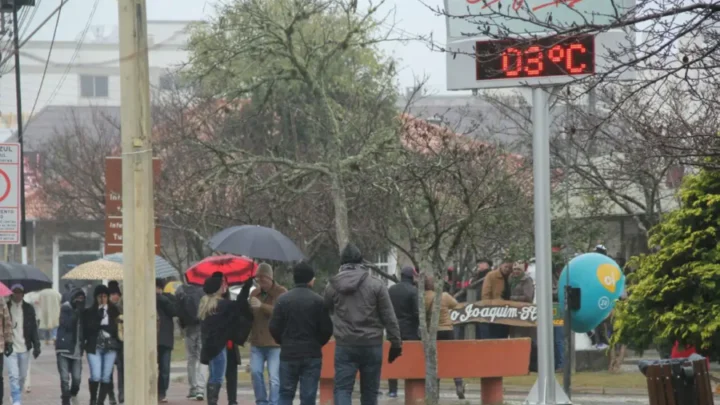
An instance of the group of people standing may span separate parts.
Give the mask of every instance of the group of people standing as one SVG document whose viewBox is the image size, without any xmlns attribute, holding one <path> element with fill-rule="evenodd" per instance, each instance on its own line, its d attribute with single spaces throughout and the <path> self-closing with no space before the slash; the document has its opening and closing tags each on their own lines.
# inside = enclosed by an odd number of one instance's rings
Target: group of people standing
<svg viewBox="0 0 720 405">
<path fill-rule="evenodd" d="M 384 282 L 370 275 L 370 270 L 363 266 L 362 252 L 350 243 L 342 252 L 340 272 L 330 280 L 323 297 L 314 292 L 315 272 L 309 264 L 302 262 L 293 267 L 294 288 L 289 291 L 274 281 L 272 269 L 268 264 L 261 264 L 254 278 L 244 283 L 236 299 L 229 300 L 227 280 L 220 272 L 205 280 L 198 306 L 200 345 L 195 344 L 196 332 L 185 333 L 187 347 L 199 348 L 199 355 L 188 355 L 188 370 L 191 389 L 190 397 L 200 391 L 205 380 L 198 372 L 197 360 L 209 366 L 206 390 L 208 405 L 217 405 L 223 381 L 226 380 L 229 403 L 235 404 L 237 369 L 233 359 L 237 354 L 235 348 L 250 341 L 250 368 L 255 397 L 257 405 L 291 405 L 298 390 L 301 405 L 315 404 L 322 365 L 322 347 L 334 336 L 336 340 L 334 404 L 350 405 L 356 377 L 360 373 L 361 404 L 376 405 L 383 360 L 383 344 L 386 333 L 391 345 L 388 361 L 392 362 L 402 354 L 401 334 L 389 294 Z M 193 286 L 179 296 L 181 308 L 191 301 Z M 264 373 L 267 368 L 270 390 L 266 389 Z M 255 281 L 258 288 L 250 291 Z"/>
</svg>

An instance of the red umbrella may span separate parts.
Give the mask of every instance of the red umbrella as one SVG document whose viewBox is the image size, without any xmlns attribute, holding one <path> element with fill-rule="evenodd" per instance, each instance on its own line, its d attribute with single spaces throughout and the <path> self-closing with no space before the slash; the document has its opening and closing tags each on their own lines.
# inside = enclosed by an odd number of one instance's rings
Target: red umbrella
<svg viewBox="0 0 720 405">
<path fill-rule="evenodd" d="M 258 266 L 252 259 L 244 257 L 231 255 L 224 255 L 220 256 L 213 256 L 206 258 L 187 269 L 185 273 L 188 283 L 202 286 L 206 279 L 216 272 L 221 272 L 226 276 L 230 285 L 242 284 L 250 278 L 254 276 Z"/>
<path fill-rule="evenodd" d="M 12 292 L 4 283 L 0 282 L 0 297 L 6 297 L 11 295 L 12 293 Z"/>
</svg>

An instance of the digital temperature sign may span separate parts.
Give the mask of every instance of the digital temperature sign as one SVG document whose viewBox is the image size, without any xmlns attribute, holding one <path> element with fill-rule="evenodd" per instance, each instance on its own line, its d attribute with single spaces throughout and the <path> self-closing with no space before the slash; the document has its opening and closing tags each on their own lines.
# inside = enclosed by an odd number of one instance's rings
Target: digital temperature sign
<svg viewBox="0 0 720 405">
<path fill-rule="evenodd" d="M 590 74 L 595 73 L 595 38 L 591 35 L 571 37 L 548 37 L 531 40 L 513 40 L 479 41 L 475 43 L 476 63 L 476 80 L 510 79 Z"/>
</svg>

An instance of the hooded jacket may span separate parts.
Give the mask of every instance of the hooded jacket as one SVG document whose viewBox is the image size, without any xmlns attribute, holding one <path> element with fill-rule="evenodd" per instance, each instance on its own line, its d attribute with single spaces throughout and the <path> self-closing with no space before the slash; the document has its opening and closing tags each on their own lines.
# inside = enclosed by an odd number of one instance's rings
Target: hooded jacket
<svg viewBox="0 0 720 405">
<path fill-rule="evenodd" d="M 402 274 L 401 282 L 390 287 L 388 291 L 393 308 L 398 322 L 402 340 L 420 340 L 419 331 L 419 321 L 418 292 L 413 283 L 413 278 Z"/>
<path fill-rule="evenodd" d="M 369 271 L 359 263 L 359 251 L 350 245 L 344 249 L 342 256 L 343 263 L 338 274 L 331 278 L 324 295 L 325 304 L 331 314 L 331 318 L 333 322 L 333 333 L 338 345 L 370 346 L 383 344 L 383 330 L 387 330 L 387 338 L 391 343 L 393 347 L 400 347 L 402 343 L 398 321 L 395 315 L 388 291 L 383 282 L 370 276 Z"/>
<path fill-rule="evenodd" d="M 78 329 L 78 325 L 82 326 L 82 319 L 84 308 L 84 301 L 79 308 L 73 307 L 72 302 L 79 295 L 85 295 L 84 291 L 80 288 L 74 288 L 68 295 L 68 300 L 61 304 L 58 330 L 55 342 L 55 349 L 57 353 L 70 353 L 74 352 L 78 338 L 82 343 L 82 327 Z"/>
</svg>

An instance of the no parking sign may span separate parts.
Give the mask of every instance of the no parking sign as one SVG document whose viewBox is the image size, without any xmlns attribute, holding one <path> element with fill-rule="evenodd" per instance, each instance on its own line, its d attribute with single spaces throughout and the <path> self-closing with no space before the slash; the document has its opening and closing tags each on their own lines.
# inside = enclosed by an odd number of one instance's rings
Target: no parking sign
<svg viewBox="0 0 720 405">
<path fill-rule="evenodd" d="M 0 244 L 18 244 L 20 240 L 21 224 L 21 212 L 20 165 L 22 161 L 20 150 L 20 145 L 17 143 L 2 143 L 0 146 Z"/>
</svg>

